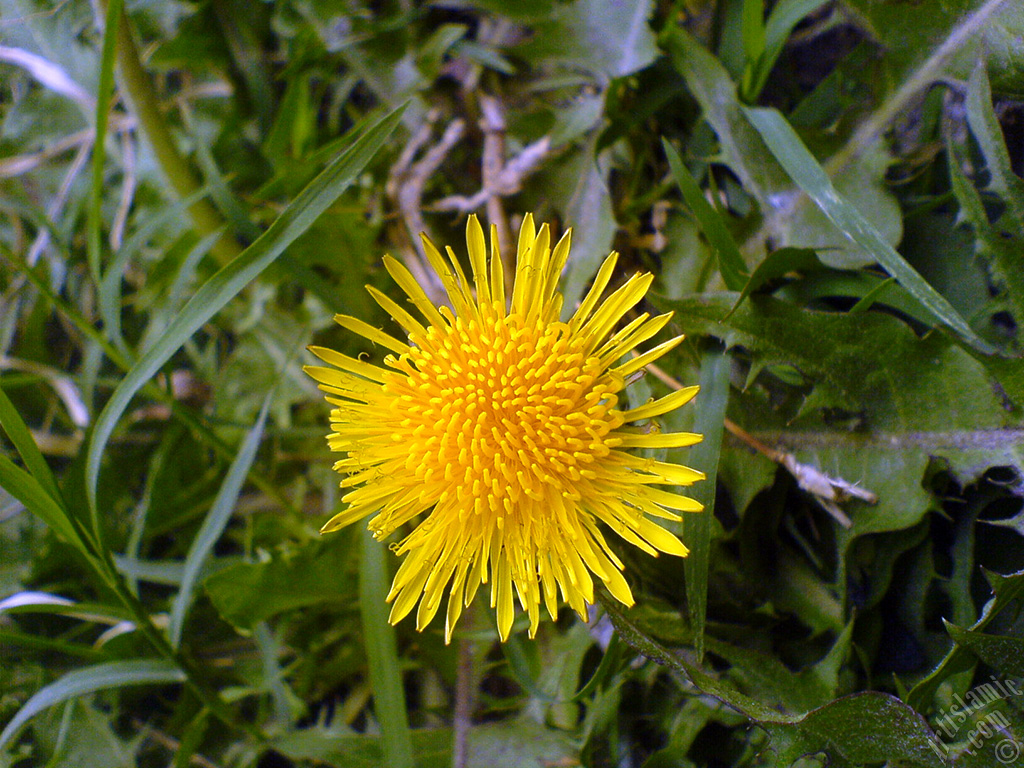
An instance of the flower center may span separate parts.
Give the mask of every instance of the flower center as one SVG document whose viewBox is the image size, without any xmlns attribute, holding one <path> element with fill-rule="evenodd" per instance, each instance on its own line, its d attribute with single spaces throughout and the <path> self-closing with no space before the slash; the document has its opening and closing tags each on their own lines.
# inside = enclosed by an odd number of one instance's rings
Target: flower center
<svg viewBox="0 0 1024 768">
<path fill-rule="evenodd" d="M 490 508 L 500 518 L 517 510 L 522 496 L 541 502 L 551 493 L 579 499 L 578 487 L 596 476 L 588 465 L 605 456 L 620 441 L 607 435 L 624 422 L 615 409 L 623 383 L 609 377 L 597 357 L 584 357 L 582 338 L 573 335 L 565 324 L 538 321 L 529 325 L 520 314 L 503 315 L 494 307 L 484 305 L 479 320 L 456 319 L 452 327 L 429 327 L 427 339 L 413 339 L 412 352 L 391 365 L 407 374 L 388 373 L 385 391 L 391 398 L 390 408 L 397 421 L 396 440 L 412 435 L 406 467 L 414 471 L 431 501 L 456 500 L 461 511 L 472 509 L 479 514 Z"/>
</svg>

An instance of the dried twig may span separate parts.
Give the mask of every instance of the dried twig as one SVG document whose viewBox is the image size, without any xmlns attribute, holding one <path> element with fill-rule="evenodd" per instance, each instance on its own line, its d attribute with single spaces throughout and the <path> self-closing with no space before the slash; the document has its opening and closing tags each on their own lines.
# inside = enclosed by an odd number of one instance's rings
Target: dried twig
<svg viewBox="0 0 1024 768">
<path fill-rule="evenodd" d="M 413 162 L 416 155 L 428 142 L 432 133 L 432 126 L 439 116 L 435 109 L 428 114 L 426 123 L 413 135 L 390 171 L 385 188 L 386 193 L 396 202 L 409 239 L 406 244 L 404 261 L 418 283 L 425 288 L 432 299 L 443 300 L 444 291 L 437 276 L 428 268 L 419 235 L 428 231 L 422 215 L 422 197 L 428 179 L 440 166 L 449 152 L 461 139 L 465 129 L 463 120 L 456 120 L 449 124 L 438 143 L 428 149 L 418 162 Z"/>
<path fill-rule="evenodd" d="M 521 188 L 526 178 L 535 171 L 550 149 L 550 139 L 546 136 L 524 147 L 520 153 L 506 163 L 505 154 L 505 136 L 506 126 L 503 107 L 498 99 L 483 94 L 479 100 L 483 115 L 480 124 L 484 137 L 482 164 L 482 189 L 470 196 L 450 196 L 439 201 L 433 205 L 434 210 L 455 211 L 465 214 L 479 209 L 482 205 L 486 205 L 488 221 L 497 227 L 499 247 L 506 268 L 505 272 L 508 277 L 514 275 L 513 237 L 500 198 L 517 193 Z"/>
</svg>

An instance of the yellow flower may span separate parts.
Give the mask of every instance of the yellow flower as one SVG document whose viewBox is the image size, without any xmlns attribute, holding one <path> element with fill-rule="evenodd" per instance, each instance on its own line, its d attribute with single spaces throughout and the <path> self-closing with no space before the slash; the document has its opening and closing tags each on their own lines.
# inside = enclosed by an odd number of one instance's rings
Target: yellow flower
<svg viewBox="0 0 1024 768">
<path fill-rule="evenodd" d="M 622 363 L 623 356 L 664 328 L 671 315 L 640 315 L 613 334 L 617 322 L 646 294 L 653 276 L 636 274 L 600 304 L 617 260 L 614 252 L 603 263 L 588 294 L 568 322 L 559 321 L 563 299 L 556 286 L 569 253 L 570 231 L 551 249 L 548 225 L 537 231 L 529 214 L 522 224 L 510 303 L 493 228 L 489 260 L 483 230 L 474 215 L 466 226 L 471 282 L 449 247 L 446 260 L 424 235 L 425 254 L 445 287 L 451 306 L 435 306 L 405 266 L 385 255 L 384 265 L 426 322 L 422 322 L 373 286 L 366 289 L 409 335 L 406 343 L 353 317 L 336 315 L 338 324 L 389 350 L 382 367 L 318 346 L 309 349 L 333 368 L 306 366 L 333 406 L 329 447 L 347 455 L 336 463 L 347 507 L 322 528 L 330 532 L 376 513 L 368 526 L 379 541 L 408 522 L 426 515 L 394 549 L 404 557 L 388 596 L 391 624 L 403 619 L 418 602 L 417 629 L 422 630 L 435 615 L 447 590 L 445 641 L 482 583 L 489 583 L 500 639 L 506 640 L 514 620 L 514 592 L 529 617 L 531 638 L 538 628 L 541 599 L 554 620 L 560 595 L 584 620 L 594 599 L 592 573 L 626 606 L 634 603 L 620 560 L 605 541 L 603 526 L 648 553 L 688 554 L 678 538 L 649 518 L 680 520 L 679 512 L 701 511 L 699 502 L 653 486 L 683 486 L 703 478 L 701 471 L 633 455 L 625 449 L 691 446 L 701 438 L 693 433 L 660 433 L 627 424 L 664 414 L 691 400 L 698 387 L 689 387 L 633 409 L 619 410 L 619 399 L 630 376 L 680 343 L 680 335 Z"/>
</svg>

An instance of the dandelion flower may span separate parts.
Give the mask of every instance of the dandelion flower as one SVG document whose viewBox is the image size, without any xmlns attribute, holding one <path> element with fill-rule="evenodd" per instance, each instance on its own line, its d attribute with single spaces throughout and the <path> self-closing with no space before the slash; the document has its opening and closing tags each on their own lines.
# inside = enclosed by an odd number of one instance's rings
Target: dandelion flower
<svg viewBox="0 0 1024 768">
<path fill-rule="evenodd" d="M 649 554 L 687 555 L 686 546 L 653 519 L 680 520 L 679 512 L 701 511 L 698 501 L 655 486 L 687 486 L 704 475 L 688 467 L 633 455 L 628 449 L 690 446 L 701 439 L 694 433 L 662 433 L 630 424 L 669 412 L 691 400 L 698 387 L 688 387 L 635 408 L 619 408 L 629 377 L 676 346 L 681 335 L 632 358 L 626 354 L 662 330 L 671 316 L 641 314 L 616 331 L 619 321 L 646 294 L 653 277 L 637 274 L 601 302 L 617 260 L 614 252 L 604 261 L 587 295 L 567 323 L 560 320 L 563 299 L 556 286 L 569 254 L 570 232 L 552 248 L 547 224 L 537 231 L 530 215 L 521 226 L 512 295 L 507 298 L 503 269 L 492 228 L 490 259 L 481 226 L 474 215 L 466 227 L 471 280 L 449 247 L 446 259 L 424 235 L 426 257 L 445 288 L 450 306 L 435 306 L 404 265 L 385 255 L 384 265 L 423 319 L 371 286 L 366 289 L 407 334 L 403 341 L 348 315 L 334 318 L 341 326 L 391 351 L 379 366 L 318 346 L 309 349 L 331 367 L 306 366 L 333 406 L 329 447 L 346 455 L 333 466 L 342 475 L 345 508 L 322 528 L 328 533 L 374 514 L 368 525 L 378 541 L 417 518 L 417 524 L 393 549 L 404 558 L 388 596 L 393 624 L 417 607 L 417 630 L 429 625 L 447 593 L 445 637 L 447 643 L 462 611 L 487 582 L 500 636 L 505 641 L 513 624 L 515 597 L 529 618 L 531 638 L 539 625 L 541 601 L 554 620 L 561 599 L 585 619 L 594 598 L 594 576 L 625 606 L 634 602 L 619 559 L 604 537 L 606 528 Z"/>
</svg>

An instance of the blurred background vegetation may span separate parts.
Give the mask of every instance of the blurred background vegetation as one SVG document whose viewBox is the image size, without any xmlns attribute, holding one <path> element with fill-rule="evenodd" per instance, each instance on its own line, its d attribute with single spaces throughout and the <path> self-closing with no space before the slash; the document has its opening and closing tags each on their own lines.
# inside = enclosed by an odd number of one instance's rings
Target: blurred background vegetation
<svg viewBox="0 0 1024 768">
<path fill-rule="evenodd" d="M 1015 0 L 380 0 L 0 0 L 0 528 L 0 766 L 624 766 L 1024 766 L 1024 511 L 1024 336 L 1024 6 Z M 679 528 L 694 553 L 685 562 L 624 551 L 637 607 L 598 606 L 588 627 L 568 611 L 529 642 L 521 630 L 499 645 L 484 603 L 446 648 L 440 628 L 386 627 L 383 598 L 397 559 L 356 527 L 322 538 L 316 531 L 340 504 L 325 436 L 328 408 L 301 369 L 310 342 L 378 356 L 330 321 L 336 311 L 388 325 L 362 286 L 394 292 L 379 259 L 388 251 L 415 267 L 420 230 L 460 251 L 466 213 L 496 224 L 507 248 L 525 211 L 575 233 L 564 285 L 571 306 L 611 248 L 622 252 L 620 280 L 636 269 L 657 274 L 652 307 L 669 310 L 689 341 L 635 388 L 636 402 L 665 393 L 670 378 L 704 387 L 697 403 L 663 426 L 704 431 L 706 442 L 673 458 L 709 474 L 695 491 L 710 509 Z"/>
</svg>

